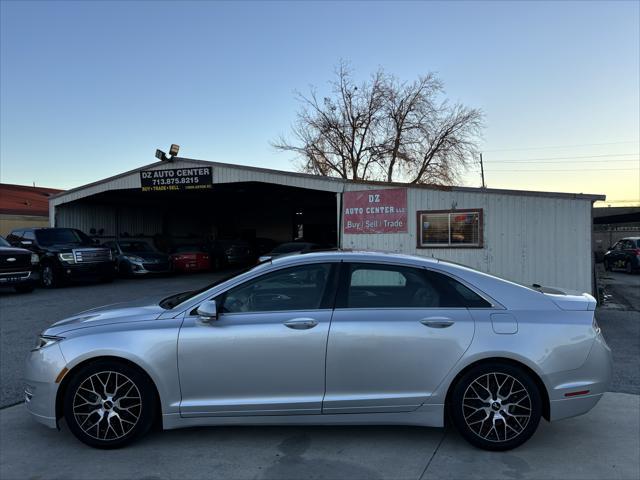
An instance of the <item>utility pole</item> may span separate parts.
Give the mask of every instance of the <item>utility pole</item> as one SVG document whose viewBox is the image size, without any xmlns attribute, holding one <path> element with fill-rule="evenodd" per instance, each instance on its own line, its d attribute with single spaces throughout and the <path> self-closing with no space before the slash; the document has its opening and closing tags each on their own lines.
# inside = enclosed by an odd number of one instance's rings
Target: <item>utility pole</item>
<svg viewBox="0 0 640 480">
<path fill-rule="evenodd" d="M 483 162 L 483 157 L 481 152 L 480 154 L 480 162 L 481 172 L 482 184 L 482 188 L 486 188 L 484 175 Z"/>
</svg>

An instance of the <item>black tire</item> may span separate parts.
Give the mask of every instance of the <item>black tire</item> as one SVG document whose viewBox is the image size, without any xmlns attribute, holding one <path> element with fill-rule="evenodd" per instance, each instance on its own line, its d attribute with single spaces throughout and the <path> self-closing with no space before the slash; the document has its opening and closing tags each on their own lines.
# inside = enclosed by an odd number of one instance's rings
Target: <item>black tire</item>
<svg viewBox="0 0 640 480">
<path fill-rule="evenodd" d="M 133 276 L 130 266 L 125 262 L 120 262 L 118 265 L 118 272 L 119 276 L 125 278 L 129 278 Z"/>
<path fill-rule="evenodd" d="M 101 283 L 112 283 L 114 280 L 114 275 L 108 275 L 106 276 L 105 276 L 100 279 Z"/>
<path fill-rule="evenodd" d="M 504 363 L 492 362 L 471 369 L 458 380 L 452 392 L 449 412 L 452 422 L 463 437 L 471 444 L 481 449 L 493 451 L 504 451 L 518 447 L 528 440 L 535 432 L 540 420 L 542 409 L 541 395 L 535 382 L 523 368 Z M 494 392 L 490 402 L 483 401 L 490 398 L 489 391 L 480 386 L 476 381 L 484 385 L 485 380 L 489 381 L 489 390 Z M 501 405 L 508 399 L 506 409 Z M 482 399 L 476 399 L 476 397 L 481 395 Z"/>
<path fill-rule="evenodd" d="M 607 259 L 606 261 L 605 259 L 604 264 L 605 271 L 612 271 L 612 268 L 610 263 Z"/>
<path fill-rule="evenodd" d="M 41 279 L 41 283 L 44 288 L 52 289 L 57 287 L 61 284 L 59 274 L 51 263 L 46 263 L 42 265 Z"/>
<path fill-rule="evenodd" d="M 24 294 L 33 292 L 35 288 L 33 285 L 21 285 L 14 287 L 14 288 L 17 293 Z"/>
<path fill-rule="evenodd" d="M 628 259 L 625 263 L 625 272 L 628 274 L 632 274 L 633 272 L 633 268 L 630 261 Z"/>
<path fill-rule="evenodd" d="M 98 360 L 83 367 L 73 374 L 65 391 L 63 408 L 65 420 L 71 431 L 80 441 L 94 448 L 110 449 L 123 447 L 148 432 L 156 417 L 156 407 L 157 401 L 155 388 L 147 375 L 138 369 L 117 361 L 109 360 Z M 92 394 L 94 388 L 100 392 Z"/>
</svg>

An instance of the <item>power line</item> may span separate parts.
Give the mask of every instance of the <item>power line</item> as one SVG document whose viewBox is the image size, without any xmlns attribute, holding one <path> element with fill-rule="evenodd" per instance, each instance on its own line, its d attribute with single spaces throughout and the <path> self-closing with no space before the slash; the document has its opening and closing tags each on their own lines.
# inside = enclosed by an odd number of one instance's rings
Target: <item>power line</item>
<svg viewBox="0 0 640 480">
<path fill-rule="evenodd" d="M 488 170 L 492 173 L 509 172 L 536 172 L 543 173 L 566 172 L 572 172 L 576 173 L 580 172 L 603 171 L 638 171 L 638 169 L 632 168 L 603 168 L 601 169 L 556 169 L 549 169 L 545 170 L 541 169 L 527 170 L 528 169 L 498 170 Z"/>
<path fill-rule="evenodd" d="M 516 164 L 523 163 L 557 163 L 561 164 L 570 163 L 594 163 L 611 162 L 609 163 L 617 162 L 615 163 L 624 162 L 633 162 L 640 163 L 637 159 L 616 159 L 612 160 L 570 160 L 566 161 L 548 160 L 491 160 L 491 166 L 503 163 L 511 163 Z"/>
<path fill-rule="evenodd" d="M 613 154 L 591 155 L 578 156 L 556 157 L 547 157 L 531 158 L 527 158 L 520 160 L 512 160 L 515 161 L 519 161 L 523 162 L 528 161 L 554 160 L 584 159 L 587 158 L 607 158 L 627 156 L 634 156 L 639 157 L 640 153 L 624 153 L 620 154 Z M 489 160 L 492 161 L 505 161 L 499 159 Z M 512 161 L 511 159 L 507 161 Z"/>
<path fill-rule="evenodd" d="M 514 151 L 539 150 L 547 149 L 560 148 L 573 148 L 587 146 L 615 145 L 626 144 L 636 144 L 640 143 L 639 141 L 624 141 L 620 142 L 611 142 L 597 143 L 585 144 L 563 145 L 552 146 L 530 147 L 503 149 L 483 150 L 483 152 L 491 152 Z"/>
</svg>

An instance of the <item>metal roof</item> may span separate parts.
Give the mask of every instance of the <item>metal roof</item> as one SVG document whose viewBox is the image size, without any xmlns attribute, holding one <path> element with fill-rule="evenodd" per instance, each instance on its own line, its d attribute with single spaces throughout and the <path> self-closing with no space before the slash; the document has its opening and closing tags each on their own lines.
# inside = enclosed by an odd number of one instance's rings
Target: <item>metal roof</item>
<svg viewBox="0 0 640 480">
<path fill-rule="evenodd" d="M 298 178 L 313 182 L 318 181 L 318 190 L 324 190 L 320 184 L 333 183 L 337 186 L 342 185 L 355 185 L 387 187 L 391 186 L 409 188 L 436 190 L 451 192 L 468 192 L 494 194 L 503 194 L 525 196 L 537 196 L 558 198 L 581 199 L 595 201 L 605 200 L 606 196 L 602 194 L 593 194 L 520 190 L 438 185 L 372 181 L 356 181 L 333 177 L 328 177 L 305 173 L 284 171 L 260 167 L 249 166 L 202 160 L 179 157 L 175 157 L 169 162 L 161 161 L 142 166 L 107 178 L 65 191 L 51 197 L 53 199 L 64 199 L 65 196 L 131 175 L 141 171 L 151 169 L 165 164 L 169 169 L 176 162 L 185 162 L 221 168 L 234 169 L 241 171 L 277 175 L 292 178 Z M 330 190 L 335 192 L 335 187 Z"/>
</svg>

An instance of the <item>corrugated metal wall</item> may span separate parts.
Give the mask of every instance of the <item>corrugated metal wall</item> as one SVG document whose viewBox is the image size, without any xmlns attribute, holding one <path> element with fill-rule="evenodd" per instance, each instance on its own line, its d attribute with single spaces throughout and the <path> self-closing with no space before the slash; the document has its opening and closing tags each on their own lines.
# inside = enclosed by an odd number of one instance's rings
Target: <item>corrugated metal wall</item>
<svg viewBox="0 0 640 480">
<path fill-rule="evenodd" d="M 102 237 L 113 237 L 118 232 L 126 232 L 131 236 L 150 236 L 162 231 L 162 213 L 150 209 L 131 206 L 121 210 L 111 206 L 103 205 L 84 204 L 80 202 L 62 205 L 56 209 L 55 225 L 59 227 L 66 227 L 77 228 L 88 234 L 93 228 L 97 232 L 103 230 Z"/>
<path fill-rule="evenodd" d="M 371 249 L 409 253 L 446 259 L 526 284 L 537 283 L 576 289 L 582 291 L 591 291 L 591 199 L 544 195 L 523 195 L 475 190 L 431 190 L 423 188 L 408 188 L 408 234 L 342 235 L 342 246 L 346 248 Z M 416 210 L 443 210 L 451 209 L 482 208 L 484 216 L 484 249 L 458 248 L 416 249 Z M 88 231 L 92 228 L 105 229 L 105 235 L 116 234 L 116 213 L 106 207 L 94 207 L 72 202 L 105 191 L 141 188 L 138 170 L 128 173 L 71 191 L 50 200 L 50 218 L 59 226 L 73 226 Z M 256 169 L 226 164 L 211 163 L 214 183 L 261 182 L 332 192 L 379 189 L 380 186 L 348 183 L 338 180 Z M 159 215 L 154 216 L 148 210 L 138 211 L 134 207 L 118 214 L 119 232 L 150 235 L 161 229 Z M 201 161 L 178 160 L 169 164 L 156 164 L 148 169 L 178 168 L 204 165 Z"/>
<path fill-rule="evenodd" d="M 383 250 L 435 257 L 463 264 L 479 270 L 529 285 L 533 283 L 569 288 L 587 292 L 591 292 L 591 202 L 585 199 L 555 198 L 548 196 L 513 195 L 477 192 L 465 192 L 430 190 L 422 188 L 409 188 L 407 197 L 408 209 L 408 234 L 342 234 L 342 244 L 344 248 Z M 484 248 L 417 248 L 417 225 L 416 212 L 420 210 L 446 210 L 457 209 L 482 208 L 484 217 Z M 345 191 L 380 189 L 377 186 L 347 185 Z"/>
</svg>

